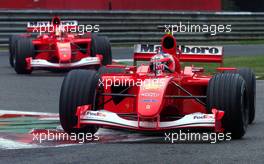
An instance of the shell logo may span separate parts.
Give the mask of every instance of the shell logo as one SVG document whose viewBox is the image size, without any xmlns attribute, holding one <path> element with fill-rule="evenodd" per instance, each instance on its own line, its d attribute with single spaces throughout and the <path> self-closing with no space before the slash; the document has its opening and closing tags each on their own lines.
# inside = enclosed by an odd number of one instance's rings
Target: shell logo
<svg viewBox="0 0 264 164">
<path fill-rule="evenodd" d="M 147 111 L 148 109 L 149 111 L 151 107 L 148 103 L 146 106 Z"/>
</svg>

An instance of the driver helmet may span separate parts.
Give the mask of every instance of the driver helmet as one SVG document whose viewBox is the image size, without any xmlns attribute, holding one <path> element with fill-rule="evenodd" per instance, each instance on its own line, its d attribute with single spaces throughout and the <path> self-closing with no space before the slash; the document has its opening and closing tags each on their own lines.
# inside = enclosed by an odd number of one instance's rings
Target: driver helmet
<svg viewBox="0 0 264 164">
<path fill-rule="evenodd" d="M 151 64 L 150 66 L 151 70 L 156 72 L 156 74 L 162 74 L 160 73 L 168 71 L 170 72 L 174 72 L 175 70 L 176 65 L 173 56 L 167 53 L 161 53 L 163 52 L 159 53 L 155 55 L 151 58 Z M 163 62 L 159 61 L 166 58 L 170 59 L 168 60 Z"/>
</svg>

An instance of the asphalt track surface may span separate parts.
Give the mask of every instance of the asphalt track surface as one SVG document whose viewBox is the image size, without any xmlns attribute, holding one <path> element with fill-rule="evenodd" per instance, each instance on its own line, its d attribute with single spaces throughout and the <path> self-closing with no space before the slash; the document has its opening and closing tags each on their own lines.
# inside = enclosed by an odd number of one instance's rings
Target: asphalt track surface
<svg viewBox="0 0 264 164">
<path fill-rule="evenodd" d="M 249 126 L 247 133 L 242 140 L 235 140 L 217 143 L 218 144 L 200 143 L 187 143 L 167 144 L 149 142 L 137 143 L 118 143 L 92 144 L 76 145 L 64 147 L 50 148 L 23 149 L 13 150 L 0 150 L 0 163 L 81 163 L 169 163 L 263 163 L 264 159 L 264 113 L 263 109 L 264 101 L 264 81 L 257 81 L 257 110 L 255 123 Z M 10 67 L 8 63 L 8 58 L 7 54 L 0 54 L 0 110 L 7 110 L 36 111 L 58 113 L 59 94 L 61 83 L 65 74 L 58 74 L 42 71 L 35 72 L 31 75 L 18 75 Z"/>
</svg>

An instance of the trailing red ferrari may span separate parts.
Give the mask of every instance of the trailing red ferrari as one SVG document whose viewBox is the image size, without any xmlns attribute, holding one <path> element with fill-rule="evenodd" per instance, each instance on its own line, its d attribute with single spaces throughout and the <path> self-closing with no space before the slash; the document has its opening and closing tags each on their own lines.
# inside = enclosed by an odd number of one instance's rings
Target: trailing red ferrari
<svg viewBox="0 0 264 164">
<path fill-rule="evenodd" d="M 19 74 L 30 74 L 34 70 L 38 69 L 57 70 L 67 70 L 75 68 L 91 68 L 89 67 L 97 68 L 103 65 L 112 64 L 112 57 L 110 43 L 107 37 L 97 36 L 89 32 L 85 33 L 82 35 L 77 31 L 74 33 L 72 29 L 76 29 L 78 25 L 77 21 L 61 21 L 59 17 L 54 17 L 51 23 L 49 22 L 40 22 L 28 23 L 28 32 L 40 33 L 35 38 L 32 34 L 15 35 L 11 36 L 9 45 L 10 49 L 10 56 L 9 60 L 10 64 L 15 70 Z"/>
<path fill-rule="evenodd" d="M 62 85 L 60 96 L 60 112 L 59 110 L 61 124 L 64 130 L 69 133 L 77 133 L 84 132 L 95 133 L 99 127 L 120 128 L 141 131 L 150 131 L 155 132 L 187 128 L 188 129 L 204 129 L 216 132 L 220 132 L 231 133 L 233 138 L 240 138 L 245 134 L 248 124 L 253 122 L 255 113 L 255 96 L 256 82 L 254 72 L 246 68 L 241 69 L 221 67 L 217 68 L 218 73 L 212 76 L 204 74 L 204 68 L 191 66 L 181 66 L 180 62 L 213 62 L 222 63 L 223 55 L 223 47 L 194 46 L 177 46 L 175 38 L 168 34 L 163 37 L 160 45 L 136 45 L 135 50 L 134 59 L 136 64 L 138 60 L 145 60 L 150 62 L 146 65 L 134 66 L 120 66 L 114 65 L 100 68 L 98 72 L 93 70 L 75 70 L 70 72 L 65 78 Z"/>
</svg>

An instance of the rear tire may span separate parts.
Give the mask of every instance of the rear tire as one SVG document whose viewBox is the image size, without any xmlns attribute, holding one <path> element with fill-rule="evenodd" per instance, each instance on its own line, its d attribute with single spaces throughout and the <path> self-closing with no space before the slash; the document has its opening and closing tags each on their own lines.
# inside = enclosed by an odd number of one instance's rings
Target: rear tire
<svg viewBox="0 0 264 164">
<path fill-rule="evenodd" d="M 248 96 L 249 100 L 249 124 L 253 123 L 253 122 L 255 118 L 256 99 L 256 78 L 254 73 L 251 69 L 247 68 L 240 68 L 242 69 L 238 69 L 238 73 L 242 76 L 246 83 Z"/>
<path fill-rule="evenodd" d="M 99 80 L 99 76 L 97 72 L 93 70 L 74 70 L 70 72 L 67 75 L 64 79 L 61 89 L 60 96 L 59 113 L 61 125 L 65 132 L 70 133 L 90 133 L 94 134 L 98 130 L 97 126 L 91 125 L 87 125 L 80 128 L 76 128 L 77 123 L 77 119 L 76 112 L 78 106 L 86 105 L 89 104 L 93 104 L 96 98 L 96 91 Z"/>
<path fill-rule="evenodd" d="M 249 102 L 249 124 L 252 124 L 255 118 L 256 98 L 256 79 L 255 74 L 253 70 L 249 68 L 242 68 L 232 71 L 227 71 L 225 72 L 237 73 L 242 76 L 246 83 L 247 90 Z"/>
<path fill-rule="evenodd" d="M 103 56 L 102 65 L 105 65 L 112 64 L 112 55 L 111 46 L 109 41 L 107 37 L 103 36 L 97 36 L 93 34 L 92 37 L 91 57 L 92 56 L 96 56 L 96 54 L 101 54 Z"/>
<path fill-rule="evenodd" d="M 14 55 L 15 51 L 13 50 L 15 50 L 15 46 L 16 40 L 17 40 L 22 37 L 15 35 L 11 35 L 9 38 L 9 62 L 11 67 L 14 67 L 14 57 L 15 53 Z"/>
<path fill-rule="evenodd" d="M 34 45 L 32 44 L 32 40 L 28 38 L 21 38 L 16 40 L 14 52 L 15 55 L 13 57 L 14 64 L 14 68 L 18 75 L 19 74 L 30 74 L 32 71 L 32 69 L 27 69 L 26 58 L 35 56 L 34 55 Z"/>
<path fill-rule="evenodd" d="M 212 77 L 209 82 L 207 92 L 207 110 L 209 111 L 213 108 L 224 111 L 225 112 L 224 116 L 222 120 L 223 128 L 225 129 L 225 133 L 231 133 L 232 138 L 237 139 L 243 137 L 246 131 L 248 123 L 248 113 L 249 108 L 248 99 L 245 80 L 238 74 L 228 73 L 219 73 Z"/>
</svg>

